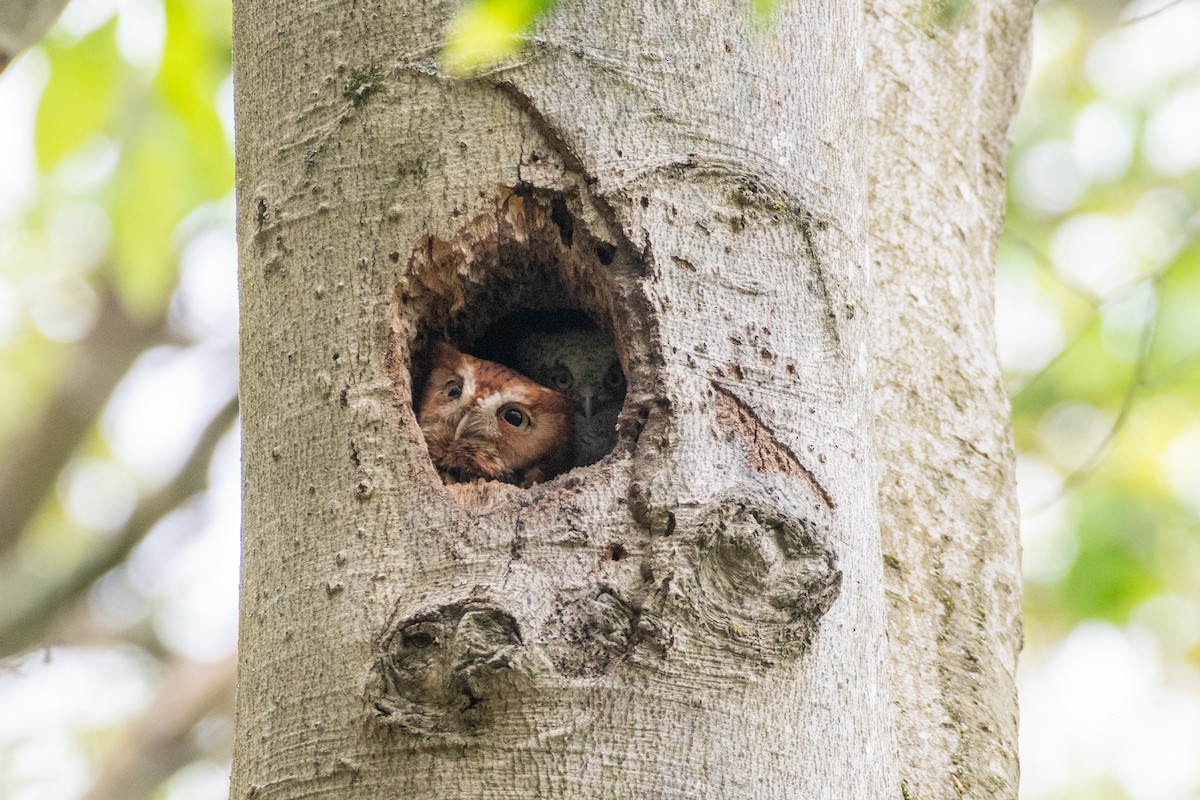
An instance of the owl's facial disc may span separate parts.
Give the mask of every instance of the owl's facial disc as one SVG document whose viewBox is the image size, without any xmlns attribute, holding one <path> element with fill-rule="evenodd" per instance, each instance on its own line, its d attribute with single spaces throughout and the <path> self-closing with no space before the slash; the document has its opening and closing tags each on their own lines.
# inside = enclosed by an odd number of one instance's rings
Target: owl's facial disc
<svg viewBox="0 0 1200 800">
<path fill-rule="evenodd" d="M 546 480 L 569 469 L 575 407 L 567 395 L 548 388 L 500 364 L 477 359 L 439 341 L 433 346 L 433 365 L 418 412 L 418 421 L 427 443 L 431 460 L 445 482 L 465 482 L 478 479 L 501 480 L 524 486 Z"/>
<path fill-rule="evenodd" d="M 453 442 L 459 442 L 465 440 L 489 440 L 494 438 L 495 432 L 494 412 L 476 402 L 466 409 L 455 425 L 453 436 Z"/>
<path fill-rule="evenodd" d="M 610 366 L 605 375 L 603 381 L 606 388 L 614 391 L 623 389 L 625 382 L 624 374 L 621 368 L 619 361 L 614 361 Z"/>
<path fill-rule="evenodd" d="M 454 426 L 453 441 L 457 442 L 463 439 L 494 439 L 498 432 L 499 423 L 502 418 L 511 428 L 522 431 L 529 429 L 532 419 L 528 414 L 512 404 L 504 404 L 504 398 L 499 394 L 491 394 L 472 400 Z M 509 414 L 514 416 L 509 420 Z"/>
</svg>

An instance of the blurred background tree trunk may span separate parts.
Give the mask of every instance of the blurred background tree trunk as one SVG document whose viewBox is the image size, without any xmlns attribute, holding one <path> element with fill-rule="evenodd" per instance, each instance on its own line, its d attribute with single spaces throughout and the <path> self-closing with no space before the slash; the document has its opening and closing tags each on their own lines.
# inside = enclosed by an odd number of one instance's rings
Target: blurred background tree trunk
<svg viewBox="0 0 1200 800">
<path fill-rule="evenodd" d="M 1030 3 L 830 3 L 786 10 L 763 32 L 740 4 L 679 6 L 666 13 L 635 3 L 568 2 L 547 17 L 517 61 L 466 81 L 443 76 L 437 60 L 449 7 L 329 6 L 272 0 L 235 6 L 244 488 L 243 579 L 233 797 L 952 797 L 1016 795 L 1014 663 L 1020 639 L 1012 452 L 992 330 L 991 262 L 1000 222 L 1004 136 L 1020 80 Z M 500 484 L 442 486 L 430 464 L 411 409 L 428 343 L 444 336 L 469 349 L 514 311 L 578 307 L 614 335 L 629 384 L 614 454 L 528 491 Z"/>
</svg>

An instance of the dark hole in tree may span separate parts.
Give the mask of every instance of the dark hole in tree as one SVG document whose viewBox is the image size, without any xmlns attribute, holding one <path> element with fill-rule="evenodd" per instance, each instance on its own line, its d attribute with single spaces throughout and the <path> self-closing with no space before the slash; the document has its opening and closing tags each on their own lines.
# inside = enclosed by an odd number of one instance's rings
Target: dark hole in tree
<svg viewBox="0 0 1200 800">
<path fill-rule="evenodd" d="M 557 197 L 552 201 L 551 212 L 551 219 L 558 228 L 562 244 L 567 247 L 572 246 L 574 235 L 574 222 L 562 198 Z"/>
<path fill-rule="evenodd" d="M 453 241 L 440 241 L 428 236 L 416 245 L 408 267 L 409 280 L 397 288 L 397 300 L 419 310 L 414 327 L 396 332 L 407 340 L 395 352 L 407 354 L 413 408 L 420 422 L 437 342 L 444 341 L 470 356 L 503 365 L 574 401 L 568 458 L 547 474 L 485 475 L 481 477 L 527 486 L 574 468 L 593 464 L 614 450 L 618 440 L 617 420 L 626 398 L 627 365 L 618 354 L 640 316 L 618 315 L 617 310 L 632 264 L 619 248 L 594 236 L 573 212 L 571 202 L 559 194 L 501 194 L 496 210 L 472 220 Z M 435 465 L 447 483 L 470 481 L 480 476 L 451 465 L 425 429 L 425 440 Z"/>
</svg>

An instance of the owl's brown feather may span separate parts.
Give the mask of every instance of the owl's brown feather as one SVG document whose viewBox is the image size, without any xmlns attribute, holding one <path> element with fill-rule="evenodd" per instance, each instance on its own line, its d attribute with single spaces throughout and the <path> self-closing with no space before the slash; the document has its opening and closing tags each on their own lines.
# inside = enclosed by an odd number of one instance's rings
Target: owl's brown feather
<svg viewBox="0 0 1200 800">
<path fill-rule="evenodd" d="M 418 420 L 429 450 L 430 458 L 445 482 L 461 482 L 479 479 L 498 480 L 525 486 L 553 477 L 573 466 L 571 449 L 575 403 L 569 397 L 539 384 L 502 365 L 470 356 L 441 341 L 433 345 L 431 370 L 418 411 Z"/>
</svg>

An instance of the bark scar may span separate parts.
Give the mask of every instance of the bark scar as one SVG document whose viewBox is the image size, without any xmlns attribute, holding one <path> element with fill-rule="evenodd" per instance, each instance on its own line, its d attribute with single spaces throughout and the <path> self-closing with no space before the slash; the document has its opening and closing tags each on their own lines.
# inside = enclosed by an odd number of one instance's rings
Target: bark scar
<svg viewBox="0 0 1200 800">
<path fill-rule="evenodd" d="M 599 189 L 599 177 L 588 169 L 583 158 L 569 142 L 565 131 L 538 106 L 536 100 L 511 81 L 496 81 L 494 85 L 512 100 L 517 109 L 527 117 L 535 129 L 560 158 L 565 169 L 579 177 L 596 210 L 608 226 L 610 235 L 618 242 L 624 238 L 624 229 L 614 208 Z"/>
<path fill-rule="evenodd" d="M 560 157 L 566 168 L 584 178 L 588 185 L 594 184 L 598 179 L 589 173 L 580 157 L 566 141 L 563 131 L 538 107 L 533 99 L 510 81 L 496 81 L 495 86 L 514 101 L 515 106 L 527 116 L 537 130 Z"/>
<path fill-rule="evenodd" d="M 833 498 L 812 472 L 800 460 L 790 448 L 779 440 L 771 429 L 745 401 L 715 381 L 711 383 L 716 391 L 717 424 L 738 434 L 750 445 L 746 457 L 746 465 L 757 472 L 778 474 L 803 478 L 826 507 L 831 511 L 837 506 Z"/>
</svg>

